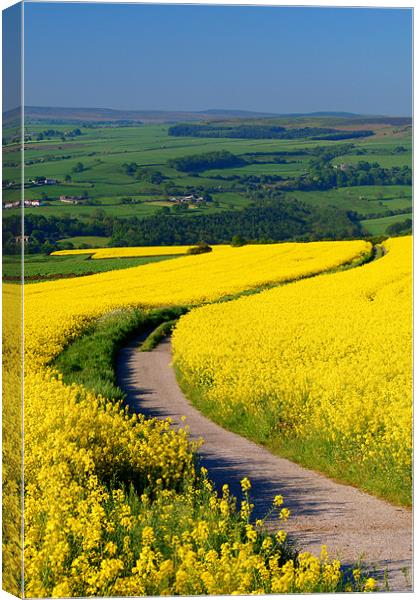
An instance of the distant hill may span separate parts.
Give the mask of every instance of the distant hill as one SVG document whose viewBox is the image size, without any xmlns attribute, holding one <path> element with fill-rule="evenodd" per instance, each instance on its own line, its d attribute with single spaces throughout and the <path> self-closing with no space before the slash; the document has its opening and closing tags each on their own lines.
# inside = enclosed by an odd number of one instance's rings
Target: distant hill
<svg viewBox="0 0 419 600">
<path fill-rule="evenodd" d="M 355 113 L 338 111 L 320 111 L 308 113 L 273 113 L 253 111 L 224 109 L 208 109 L 201 111 L 172 111 L 150 110 L 123 110 L 103 108 L 39 107 L 35 106 L 25 106 L 25 118 L 31 121 L 46 121 L 58 123 L 73 122 L 141 123 L 170 123 L 226 120 L 239 120 L 278 119 L 287 121 L 298 120 L 308 121 L 312 119 L 321 120 L 329 119 L 345 125 L 386 124 L 397 126 L 411 125 L 412 119 L 408 117 L 404 117 L 376 115 L 363 115 Z M 18 116 L 18 110 L 3 112 L 3 119 L 6 123 L 13 117 Z"/>
<path fill-rule="evenodd" d="M 55 120 L 78 121 L 106 121 L 155 122 L 170 122 L 193 121 L 239 118 L 259 118 L 278 117 L 273 113 L 268 113 L 234 110 L 219 110 L 219 109 L 204 111 L 170 111 L 148 110 L 121 110 L 101 108 L 82 108 L 40 107 L 26 106 L 25 111 L 26 117 L 35 120 Z"/>
</svg>

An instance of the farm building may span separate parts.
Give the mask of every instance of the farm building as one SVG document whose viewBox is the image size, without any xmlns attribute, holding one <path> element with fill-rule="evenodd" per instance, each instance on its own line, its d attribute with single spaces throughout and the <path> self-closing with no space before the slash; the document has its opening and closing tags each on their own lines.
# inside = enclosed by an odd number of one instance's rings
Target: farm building
<svg viewBox="0 0 419 600">
<path fill-rule="evenodd" d="M 26 200 L 24 201 L 24 205 L 27 207 L 38 207 L 42 205 L 42 203 L 39 199 L 35 199 L 33 200 Z"/>
<path fill-rule="evenodd" d="M 23 243 L 29 243 L 29 235 L 19 235 L 15 237 L 15 242 L 17 243 L 21 243 L 23 240 Z"/>
<path fill-rule="evenodd" d="M 181 204 L 187 203 L 188 204 L 190 203 L 195 204 L 203 202 L 205 202 L 205 200 L 202 196 L 198 196 L 194 194 L 190 194 L 192 195 L 177 197 L 172 197 L 168 200 L 171 202 Z"/>
<path fill-rule="evenodd" d="M 51 179 L 44 177 L 34 177 L 36 178 L 29 179 L 29 182 L 36 185 L 54 185 L 58 183 L 58 179 Z"/>
<path fill-rule="evenodd" d="M 20 202 L 19 200 L 17 201 L 5 203 L 3 206 L 3 209 L 10 209 L 17 208 L 20 206 Z"/>
</svg>

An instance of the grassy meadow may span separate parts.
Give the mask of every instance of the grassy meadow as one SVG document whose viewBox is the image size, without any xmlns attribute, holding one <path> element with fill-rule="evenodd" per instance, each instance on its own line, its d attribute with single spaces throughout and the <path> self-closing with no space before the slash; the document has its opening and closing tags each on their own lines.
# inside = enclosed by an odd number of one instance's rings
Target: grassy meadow
<svg viewBox="0 0 419 600">
<path fill-rule="evenodd" d="M 373 235 L 385 235 L 386 230 L 390 226 L 404 221 L 412 218 L 412 212 L 407 212 L 402 214 L 380 217 L 373 219 L 366 219 L 361 221 L 363 227 L 367 230 Z"/>
</svg>

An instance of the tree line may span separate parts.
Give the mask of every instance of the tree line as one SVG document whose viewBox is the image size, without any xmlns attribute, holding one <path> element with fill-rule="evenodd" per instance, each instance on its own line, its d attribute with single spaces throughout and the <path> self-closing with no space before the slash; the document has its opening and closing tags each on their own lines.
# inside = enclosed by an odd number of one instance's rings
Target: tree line
<svg viewBox="0 0 419 600">
<path fill-rule="evenodd" d="M 121 218 L 108 215 L 99 209 L 86 221 L 69 217 L 60 217 L 31 214 L 25 216 L 25 234 L 29 236 L 29 243 L 26 247 L 28 252 L 37 252 L 48 253 L 58 248 L 57 241 L 61 238 L 88 235 L 111 237 L 110 246 L 195 244 L 202 240 L 208 243 L 228 243 L 236 234 L 252 242 L 294 240 L 335 239 L 353 238 L 362 235 L 362 230 L 357 219 L 351 213 L 330 208 L 320 208 L 310 207 L 297 200 L 286 200 L 282 193 L 272 192 L 268 198 L 261 190 L 258 197 L 255 193 L 253 204 L 239 211 L 232 210 L 189 218 L 173 214 L 162 214 L 154 216 Z M 15 238 L 21 234 L 21 220 L 19 216 L 12 216 L 3 220 L 3 241 L 5 254 L 14 254 L 20 252 L 20 247 Z"/>
<path fill-rule="evenodd" d="M 350 131 L 324 127 L 285 128 L 285 127 L 270 125 L 247 125 L 245 124 L 233 126 L 202 124 L 177 124 L 168 128 L 168 136 L 224 138 L 257 139 L 298 139 L 305 138 L 331 140 L 358 138 L 374 135 L 374 131 L 368 130 Z"/>
<path fill-rule="evenodd" d="M 174 168 L 179 171 L 186 172 L 197 172 L 210 169 L 239 167 L 247 164 L 247 161 L 240 157 L 228 151 L 215 151 L 206 153 L 187 156 L 171 159 L 167 162 L 168 166 Z"/>
<path fill-rule="evenodd" d="M 227 243 L 236 235 L 253 242 L 268 242 L 290 240 L 336 239 L 355 238 L 362 235 L 362 229 L 359 223 L 350 213 L 330 208 L 318 208 L 310 207 L 298 201 L 288 201 L 280 193 L 270 198 L 238 211 L 229 211 L 186 218 L 160 215 L 140 219 L 136 218 L 120 219 L 114 228 L 110 242 L 111 246 L 140 245 L 155 245 L 195 244 L 200 240 L 210 243 Z"/>
<path fill-rule="evenodd" d="M 298 178 L 285 181 L 280 184 L 282 189 L 304 191 L 326 190 L 334 188 L 360 186 L 383 185 L 412 185 L 412 169 L 408 166 L 386 168 L 382 167 L 377 163 L 371 163 L 363 161 L 353 165 L 333 165 L 320 161 L 313 161 L 307 174 L 302 175 Z"/>
</svg>

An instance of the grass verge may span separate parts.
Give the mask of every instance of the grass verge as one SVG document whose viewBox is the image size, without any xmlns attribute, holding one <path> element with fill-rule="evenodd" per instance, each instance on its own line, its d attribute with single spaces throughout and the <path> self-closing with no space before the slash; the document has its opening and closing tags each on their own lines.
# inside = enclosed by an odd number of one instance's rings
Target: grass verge
<svg viewBox="0 0 419 600">
<path fill-rule="evenodd" d="M 117 384 L 116 375 L 116 360 L 119 349 L 137 336 L 142 333 L 146 334 L 160 325 L 165 326 L 167 322 L 172 323 L 188 310 L 183 307 L 177 307 L 144 311 L 137 309 L 114 311 L 95 321 L 84 333 L 65 349 L 55 360 L 53 364 L 62 373 L 64 382 L 69 384 L 73 383 L 81 384 L 86 388 L 113 400 L 120 400 L 124 399 L 124 394 Z"/>
<path fill-rule="evenodd" d="M 323 473 L 336 481 L 354 486 L 397 505 L 410 507 L 412 503 L 410 478 L 394 477 L 397 470 L 393 468 L 389 458 L 387 463 L 383 465 L 372 458 L 369 463 L 359 461 L 355 447 L 351 456 L 340 450 L 339 440 L 332 441 L 316 437 L 300 439 L 285 431 L 278 432 L 278 416 L 268 401 L 256 420 L 244 406 L 236 405 L 234 411 L 228 414 L 220 410 L 218 404 L 207 399 L 205 386 L 196 387 L 189 383 L 190 379 L 184 375 L 175 363 L 174 370 L 180 387 L 185 395 L 202 413 L 221 426 L 247 438 L 265 447 L 273 453 L 315 471 Z"/>
<path fill-rule="evenodd" d="M 173 320 L 166 321 L 157 326 L 155 330 L 142 342 L 139 348 L 140 352 L 148 352 L 154 349 L 165 337 L 171 333 L 178 319 L 171 319 Z"/>
</svg>

